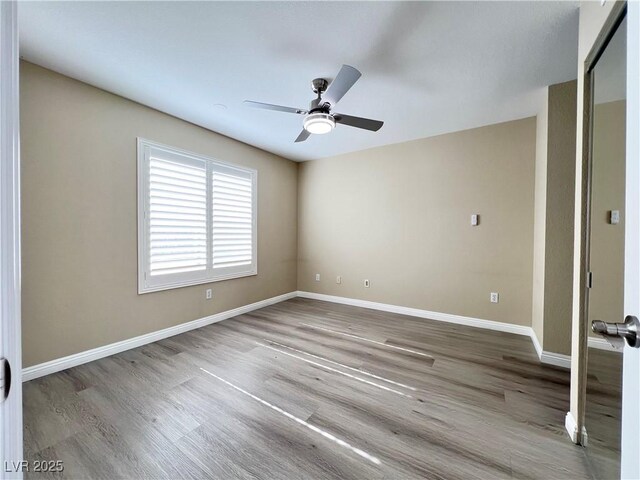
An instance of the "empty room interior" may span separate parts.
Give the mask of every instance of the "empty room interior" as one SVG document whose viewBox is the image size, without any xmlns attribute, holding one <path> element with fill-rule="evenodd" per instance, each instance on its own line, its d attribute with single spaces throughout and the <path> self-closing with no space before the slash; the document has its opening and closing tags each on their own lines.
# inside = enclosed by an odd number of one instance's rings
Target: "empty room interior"
<svg viewBox="0 0 640 480">
<path fill-rule="evenodd" d="M 638 363 L 637 277 L 638 209 L 631 174 L 637 174 L 637 117 L 639 5 L 634 1 L 533 2 L 127 2 L 3 2 L 2 28 L 16 27 L 14 38 L 0 31 L 0 47 L 15 42 L 14 116 L 16 137 L 14 254 L 18 293 L 12 376 L 4 418 L 16 435 L 6 435 L 2 478 L 135 479 L 339 479 L 599 479 L 640 478 L 636 416 L 640 394 L 629 365 Z"/>
</svg>

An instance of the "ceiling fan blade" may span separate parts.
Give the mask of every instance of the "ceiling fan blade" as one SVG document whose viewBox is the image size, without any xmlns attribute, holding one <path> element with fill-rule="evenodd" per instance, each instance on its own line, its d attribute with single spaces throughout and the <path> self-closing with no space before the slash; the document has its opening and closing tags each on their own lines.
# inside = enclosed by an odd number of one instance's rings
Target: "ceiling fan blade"
<svg viewBox="0 0 640 480">
<path fill-rule="evenodd" d="M 358 70 L 351 66 L 347 65 L 343 65 L 336 77 L 330 84 L 328 88 L 322 97 L 323 101 L 329 104 L 334 107 L 356 82 L 360 78 L 361 74 Z"/>
<path fill-rule="evenodd" d="M 338 113 L 333 115 L 336 123 L 372 131 L 377 131 L 383 126 L 384 122 L 365 118 L 346 115 Z"/>
<path fill-rule="evenodd" d="M 304 109 L 300 109 L 296 108 L 277 105 L 246 100 L 243 103 L 247 106 L 255 108 L 277 111 L 289 113 L 300 114 L 305 114 L 309 112 Z"/>
<path fill-rule="evenodd" d="M 295 143 L 302 142 L 306 140 L 310 135 L 310 134 L 307 130 L 303 129 L 297 138 L 296 137 Z"/>
</svg>

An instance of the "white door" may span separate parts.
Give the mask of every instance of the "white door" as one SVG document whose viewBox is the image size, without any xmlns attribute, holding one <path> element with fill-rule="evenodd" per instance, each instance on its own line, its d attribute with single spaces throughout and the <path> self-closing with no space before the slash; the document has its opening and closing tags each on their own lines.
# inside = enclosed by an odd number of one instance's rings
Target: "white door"
<svg viewBox="0 0 640 480">
<path fill-rule="evenodd" d="M 20 225 L 19 180 L 18 70 L 19 66 L 17 29 L 17 2 L 1 1 L 0 6 L 0 356 L 3 360 L 1 369 L 3 386 L 0 390 L 0 453 L 2 462 L 0 466 L 0 479 L 22 478 L 22 414 L 20 312 Z M 9 370 L 5 365 L 10 365 L 11 376 Z"/>
<path fill-rule="evenodd" d="M 625 315 L 633 315 L 640 318 L 640 2 L 630 0 L 628 4 L 627 21 L 627 78 L 626 155 L 626 203 L 627 227 L 625 231 L 625 256 L 624 309 Z M 623 362 L 621 457 L 621 478 L 626 479 L 640 479 L 640 349 L 625 346 Z"/>
<path fill-rule="evenodd" d="M 590 178 L 589 269 L 592 273 L 588 298 L 588 324 L 596 323 L 596 331 L 605 332 L 613 344 L 624 346 L 618 353 L 602 352 L 594 347 L 588 349 L 585 425 L 586 431 L 586 452 L 594 478 L 640 479 L 640 348 L 631 347 L 616 336 L 620 330 L 595 319 L 602 319 L 613 324 L 634 317 L 640 318 L 640 1 L 628 1 L 625 18 L 612 35 L 591 72 L 593 88 L 590 147 L 591 151 Z"/>
</svg>

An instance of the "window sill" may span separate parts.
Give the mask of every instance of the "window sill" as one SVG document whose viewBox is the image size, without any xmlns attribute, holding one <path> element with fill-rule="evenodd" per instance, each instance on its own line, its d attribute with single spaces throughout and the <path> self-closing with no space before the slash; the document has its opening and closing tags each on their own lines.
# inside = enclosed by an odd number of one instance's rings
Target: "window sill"
<svg viewBox="0 0 640 480">
<path fill-rule="evenodd" d="M 218 276 L 214 278 L 209 278 L 199 279 L 187 282 L 182 282 L 156 286 L 146 286 L 141 282 L 139 283 L 138 290 L 139 295 L 161 291 L 170 290 L 192 286 L 212 283 L 251 276 L 257 276 L 257 269 L 249 272 L 235 273 Z"/>
</svg>

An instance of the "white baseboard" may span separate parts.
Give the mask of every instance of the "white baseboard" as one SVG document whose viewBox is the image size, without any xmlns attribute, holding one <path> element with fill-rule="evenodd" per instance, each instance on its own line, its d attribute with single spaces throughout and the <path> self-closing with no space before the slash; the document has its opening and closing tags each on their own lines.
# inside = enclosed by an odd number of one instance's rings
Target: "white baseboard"
<svg viewBox="0 0 640 480">
<path fill-rule="evenodd" d="M 531 339 L 534 345 L 536 352 L 541 363 L 555 366 L 563 368 L 570 369 L 571 367 L 571 356 L 569 355 L 552 352 L 543 350 L 538 338 L 532 328 L 531 333 Z"/>
<path fill-rule="evenodd" d="M 604 338 L 592 337 L 588 337 L 588 347 L 604 350 L 611 351 L 620 352 L 623 347 L 621 344 L 621 348 L 617 348 L 612 345 Z"/>
<path fill-rule="evenodd" d="M 538 339 L 531 327 L 512 324 L 464 316 L 431 311 L 376 302 L 304 291 L 298 291 L 296 296 L 300 297 L 372 309 L 450 323 L 522 335 L 530 337 L 539 359 L 543 363 L 569 369 L 572 365 L 570 356 L 556 353 L 543 351 Z"/>
<path fill-rule="evenodd" d="M 569 369 L 571 368 L 571 357 L 568 355 L 551 352 L 543 351 L 539 356 L 541 363 Z"/>
<path fill-rule="evenodd" d="M 570 437 L 572 442 L 578 444 L 578 432 L 577 423 L 574 417 L 571 412 L 567 412 L 565 419 L 565 427 Z"/>
<path fill-rule="evenodd" d="M 144 345 L 211 324 L 296 297 L 296 291 L 281 295 L 215 314 L 192 321 L 118 342 L 32 366 L 22 369 L 23 382 L 57 372 Z"/>
<path fill-rule="evenodd" d="M 258 309 L 297 297 L 306 298 L 366 308 L 473 327 L 527 336 L 531 338 L 540 362 L 570 369 L 570 356 L 543 351 L 533 329 L 529 327 L 464 316 L 424 310 L 369 301 L 302 291 L 297 291 L 264 300 L 154 332 L 57 359 L 22 369 L 23 381 L 27 381 L 138 347 Z M 605 348 L 600 339 L 590 338 L 588 342 L 597 342 L 599 348 Z"/>
<path fill-rule="evenodd" d="M 535 349 L 538 357 L 542 362 L 543 354 L 543 350 L 538 338 L 532 327 L 531 330 L 530 336 Z"/>
<path fill-rule="evenodd" d="M 491 330 L 511 333 L 521 335 L 530 336 L 530 327 L 468 317 L 464 316 L 424 310 L 413 308 L 362 300 L 303 291 L 297 291 L 297 297 L 313 299 L 383 311 L 450 323 L 487 329 Z"/>
<path fill-rule="evenodd" d="M 554 352 L 544 351 L 534 330 L 531 328 L 531 339 L 539 359 L 541 363 L 569 369 L 571 368 L 571 356 Z"/>
</svg>

